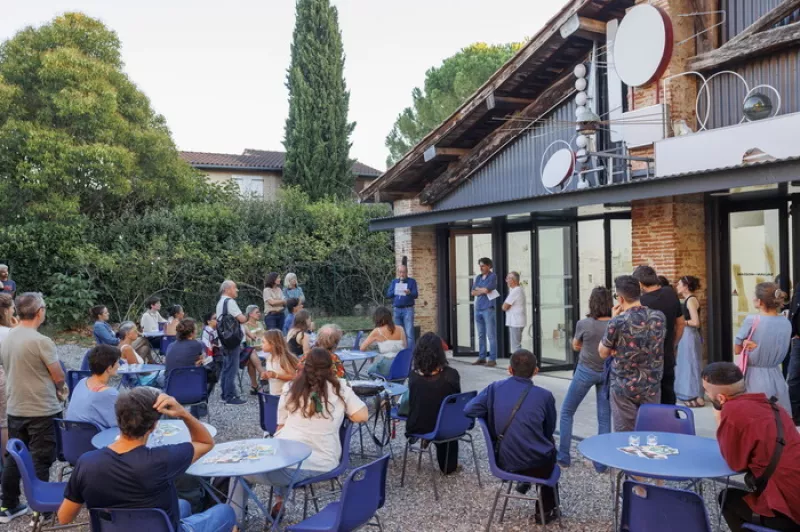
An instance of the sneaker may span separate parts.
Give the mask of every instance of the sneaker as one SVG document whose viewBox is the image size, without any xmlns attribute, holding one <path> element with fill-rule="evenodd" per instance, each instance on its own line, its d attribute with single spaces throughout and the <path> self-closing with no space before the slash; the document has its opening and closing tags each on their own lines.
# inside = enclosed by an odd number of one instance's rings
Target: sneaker
<svg viewBox="0 0 800 532">
<path fill-rule="evenodd" d="M 479 358 L 479 359 L 472 363 L 472 365 L 484 365 L 486 364 L 486 360 L 484 359 Z"/>
<path fill-rule="evenodd" d="M 497 362 L 493 360 L 491 360 L 486 363 L 487 367 L 493 367 L 497 366 Z"/>
<path fill-rule="evenodd" d="M 238 397 L 235 397 L 225 402 L 227 403 L 225 404 L 232 405 L 240 405 L 245 404 L 248 402 L 247 401 L 243 399 Z"/>
<path fill-rule="evenodd" d="M 29 513 L 29 509 L 26 505 L 20 504 L 14 508 L 6 508 L 4 507 L 0 508 L 0 523 L 4 524 L 9 522 L 16 518 Z"/>
</svg>

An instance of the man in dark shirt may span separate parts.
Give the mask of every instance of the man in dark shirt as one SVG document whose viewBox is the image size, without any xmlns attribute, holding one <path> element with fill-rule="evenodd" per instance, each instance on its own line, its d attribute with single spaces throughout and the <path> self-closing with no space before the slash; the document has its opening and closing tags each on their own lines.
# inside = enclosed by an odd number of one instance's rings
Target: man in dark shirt
<svg viewBox="0 0 800 532">
<path fill-rule="evenodd" d="M 532 378 L 538 371 L 536 357 L 529 351 L 521 349 L 513 353 L 508 371 L 510 378 L 492 383 L 466 405 L 464 411 L 467 416 L 485 418 L 493 439 L 508 425 L 499 450 L 498 466 L 506 471 L 536 478 L 550 478 L 556 463 L 556 450 L 553 436 L 557 418 L 554 395 L 549 391 L 534 385 Z M 547 521 L 555 517 L 557 508 L 555 490 L 543 485 L 541 490 Z M 508 423 L 512 412 L 522 397 L 522 401 L 510 425 Z M 530 485 L 522 484 L 517 490 L 523 493 L 530 489 Z M 537 506 L 536 522 L 540 522 Z"/>
<path fill-rule="evenodd" d="M 743 374 L 735 364 L 728 362 L 717 362 L 708 365 L 702 372 L 703 387 L 717 412 L 719 423 L 717 437 L 721 453 L 730 468 L 736 471 L 748 471 L 755 479 L 764 476 L 778 445 L 778 424 L 775 411 L 764 393 L 747 393 Z M 720 502 L 724 501 L 722 512 L 732 532 L 739 532 L 746 522 L 780 531 L 800 531 L 800 436 L 791 421 L 789 414 L 780 405 L 775 405 L 783 430 L 783 449 L 772 475 L 768 477 L 762 491 L 752 492 L 731 488 L 720 493 Z"/>
<path fill-rule="evenodd" d="M 661 382 L 661 404 L 675 404 L 676 396 L 674 391 L 675 371 L 675 357 L 676 347 L 682 337 L 685 324 L 681 303 L 674 289 L 668 285 L 663 287 L 653 267 L 643 265 L 637 267 L 633 272 L 633 276 L 640 283 L 642 292 L 640 300 L 642 305 L 662 312 L 666 319 L 666 336 L 664 344 L 664 357 L 663 376 Z"/>
</svg>

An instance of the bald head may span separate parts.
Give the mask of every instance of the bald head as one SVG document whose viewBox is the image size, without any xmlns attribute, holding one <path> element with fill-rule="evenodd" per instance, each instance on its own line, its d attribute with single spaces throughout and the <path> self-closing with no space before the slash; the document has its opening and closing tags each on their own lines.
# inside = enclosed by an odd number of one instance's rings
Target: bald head
<svg viewBox="0 0 800 532">
<path fill-rule="evenodd" d="M 236 298 L 238 294 L 238 288 L 235 282 L 231 280 L 224 280 L 220 287 L 220 294 L 232 298 Z"/>
</svg>

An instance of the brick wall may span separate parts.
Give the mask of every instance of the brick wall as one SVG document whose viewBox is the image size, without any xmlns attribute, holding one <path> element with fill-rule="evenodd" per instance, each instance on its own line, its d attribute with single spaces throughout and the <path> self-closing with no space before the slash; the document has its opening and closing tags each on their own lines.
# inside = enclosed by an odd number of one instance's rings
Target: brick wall
<svg viewBox="0 0 800 532">
<path fill-rule="evenodd" d="M 419 293 L 415 310 L 415 324 L 420 326 L 422 332 L 437 331 L 437 299 L 438 295 L 436 237 L 434 227 L 395 228 L 395 244 L 396 264 L 400 264 L 403 256 L 408 257 L 408 267 L 409 275 L 417 281 Z M 395 216 L 431 210 L 431 206 L 421 205 L 418 199 L 398 200 L 394 202 L 394 212 Z"/>
</svg>

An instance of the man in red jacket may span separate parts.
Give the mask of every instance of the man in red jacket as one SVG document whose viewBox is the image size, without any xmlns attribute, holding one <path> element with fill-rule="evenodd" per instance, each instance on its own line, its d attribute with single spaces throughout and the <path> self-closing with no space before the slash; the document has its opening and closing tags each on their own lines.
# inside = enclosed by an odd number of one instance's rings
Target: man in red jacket
<svg viewBox="0 0 800 532">
<path fill-rule="evenodd" d="M 719 493 L 723 514 L 732 532 L 739 532 L 744 524 L 749 523 L 780 531 L 800 531 L 800 436 L 795 428 L 790 415 L 781 407 L 768 399 L 764 393 L 747 393 L 743 374 L 734 363 L 718 362 L 707 365 L 702 374 L 704 388 L 714 407 L 720 412 L 717 436 L 721 453 L 731 469 L 748 473 L 757 488 L 752 492 L 730 488 Z"/>
</svg>

